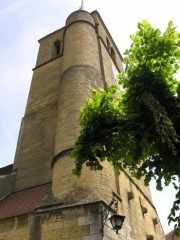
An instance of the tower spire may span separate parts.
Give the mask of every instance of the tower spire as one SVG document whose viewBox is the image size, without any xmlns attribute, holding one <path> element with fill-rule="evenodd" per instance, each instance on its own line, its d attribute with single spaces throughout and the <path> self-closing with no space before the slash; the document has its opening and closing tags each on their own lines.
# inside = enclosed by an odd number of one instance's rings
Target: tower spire
<svg viewBox="0 0 180 240">
<path fill-rule="evenodd" d="M 84 4 L 84 0 L 82 0 L 80 10 L 85 10 Z"/>
</svg>

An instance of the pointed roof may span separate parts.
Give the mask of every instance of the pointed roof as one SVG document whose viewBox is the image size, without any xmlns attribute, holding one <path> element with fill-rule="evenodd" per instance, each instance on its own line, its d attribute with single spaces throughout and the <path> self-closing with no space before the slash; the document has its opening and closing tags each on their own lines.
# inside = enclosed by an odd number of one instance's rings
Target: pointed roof
<svg viewBox="0 0 180 240">
<path fill-rule="evenodd" d="M 84 0 L 82 0 L 80 10 L 85 10 L 84 4 Z"/>
<path fill-rule="evenodd" d="M 7 175 L 12 173 L 13 171 L 13 164 L 9 165 L 8 165 L 4 167 L 0 168 L 0 176 L 3 175 Z"/>
</svg>

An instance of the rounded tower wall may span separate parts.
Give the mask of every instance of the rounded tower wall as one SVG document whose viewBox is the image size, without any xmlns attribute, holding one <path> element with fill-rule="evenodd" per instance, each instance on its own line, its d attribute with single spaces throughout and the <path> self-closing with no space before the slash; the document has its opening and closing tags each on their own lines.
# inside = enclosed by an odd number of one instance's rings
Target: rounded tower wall
<svg viewBox="0 0 180 240">
<path fill-rule="evenodd" d="M 67 26 L 64 34 L 64 47 L 62 68 L 62 73 L 60 81 L 57 125 L 55 143 L 55 156 L 60 152 L 73 147 L 76 139 L 79 133 L 80 128 L 78 121 L 80 109 L 84 104 L 86 99 L 92 96 L 92 89 L 95 88 L 102 87 L 102 76 L 100 70 L 100 63 L 98 49 L 98 44 L 97 37 L 94 26 L 95 25 L 93 17 L 87 12 L 83 11 L 76 11 L 68 17 L 66 22 Z"/>
<path fill-rule="evenodd" d="M 92 89 L 101 86 L 101 76 L 99 72 L 94 68 L 88 65 L 77 65 L 67 69 L 63 74 L 61 78 L 59 92 L 60 90 L 59 98 L 58 113 L 56 133 L 55 146 L 55 155 L 61 152 L 73 147 L 76 139 L 79 133 L 80 128 L 78 120 L 80 113 L 80 109 L 84 104 L 86 99 L 92 97 Z"/>
<path fill-rule="evenodd" d="M 84 104 L 86 99 L 91 97 L 93 88 L 103 87 L 102 75 L 100 69 L 100 62 L 97 36 L 93 17 L 88 12 L 77 11 L 69 16 L 67 20 L 67 28 L 65 31 L 64 39 L 63 66 L 63 73 L 60 80 L 59 94 L 58 115 L 55 143 L 55 156 L 53 162 L 53 183 L 52 188 L 54 196 L 63 200 L 64 204 L 77 203 L 84 201 L 89 202 L 100 200 L 100 196 L 109 201 L 112 196 L 112 191 L 116 192 L 116 188 L 114 170 L 107 162 L 103 163 L 104 167 L 103 171 L 91 171 L 88 167 L 83 167 L 82 176 L 78 178 L 72 174 L 72 169 L 75 167 L 74 160 L 70 158 L 69 153 L 74 146 L 75 141 L 79 134 L 80 128 L 78 121 L 80 113 L 80 109 Z"/>
<path fill-rule="evenodd" d="M 103 171 L 91 171 L 88 167 L 84 166 L 80 177 L 75 176 L 71 173 L 74 168 L 74 160 L 68 155 L 64 155 L 58 159 L 55 163 L 53 169 L 53 182 L 52 189 L 53 193 L 56 198 L 62 199 L 64 204 L 82 204 L 104 200 L 108 203 L 111 202 L 113 195 L 116 191 L 115 176 L 113 168 L 110 166 L 108 162 L 103 162 Z"/>
<path fill-rule="evenodd" d="M 78 21 L 82 21 L 92 24 L 94 26 L 95 26 L 95 22 L 94 19 L 89 12 L 83 10 L 80 10 L 76 11 L 69 15 L 66 21 L 66 26 L 70 25 L 70 24 Z"/>
<path fill-rule="evenodd" d="M 98 48 L 97 33 L 96 35 L 94 20 L 90 14 L 86 12 L 84 12 L 83 17 L 80 18 L 81 14 L 82 16 L 82 11 L 80 11 L 70 15 L 70 16 L 67 20 L 67 26 L 64 37 L 64 46 L 63 69 L 64 71 L 68 69 L 70 67 L 76 65 L 88 65 L 95 68 L 100 71 L 99 52 Z M 85 15 L 87 19 L 85 21 Z"/>
</svg>

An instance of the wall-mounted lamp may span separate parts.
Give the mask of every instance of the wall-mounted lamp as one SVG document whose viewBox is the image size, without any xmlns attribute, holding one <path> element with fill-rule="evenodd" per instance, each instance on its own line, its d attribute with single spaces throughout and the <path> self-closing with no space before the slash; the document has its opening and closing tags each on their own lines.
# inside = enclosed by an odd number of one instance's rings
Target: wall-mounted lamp
<svg viewBox="0 0 180 240">
<path fill-rule="evenodd" d="M 125 218 L 125 216 L 123 216 L 116 214 L 117 210 L 118 202 L 116 199 L 113 199 L 110 204 L 106 207 L 103 205 L 101 205 L 100 214 L 101 214 L 102 224 L 102 236 L 104 236 L 104 227 L 105 223 L 107 220 L 108 219 L 111 223 L 113 229 L 118 235 L 118 232 L 121 228 Z M 112 212 L 113 210 L 114 214 L 112 214 L 110 218 L 107 217 L 109 217 L 110 212 Z"/>
<path fill-rule="evenodd" d="M 113 228 L 116 232 L 118 235 L 118 232 L 121 228 L 125 218 L 125 216 L 120 216 L 122 215 L 113 214 L 115 215 L 112 215 L 109 219 L 111 223 Z"/>
</svg>

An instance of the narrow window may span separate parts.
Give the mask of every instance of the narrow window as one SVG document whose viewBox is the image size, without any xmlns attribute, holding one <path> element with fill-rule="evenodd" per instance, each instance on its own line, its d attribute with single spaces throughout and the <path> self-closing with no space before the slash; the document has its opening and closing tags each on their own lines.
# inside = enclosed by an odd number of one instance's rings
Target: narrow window
<svg viewBox="0 0 180 240">
<path fill-rule="evenodd" d="M 112 46 L 110 49 L 110 54 L 113 61 L 116 62 L 116 57 L 115 52 Z"/>
<path fill-rule="evenodd" d="M 61 42 L 58 40 L 57 39 L 54 43 L 54 45 L 56 56 L 60 55 L 61 47 Z"/>
<path fill-rule="evenodd" d="M 110 47 L 110 43 L 108 38 L 106 37 L 107 48 L 109 49 Z"/>
</svg>

